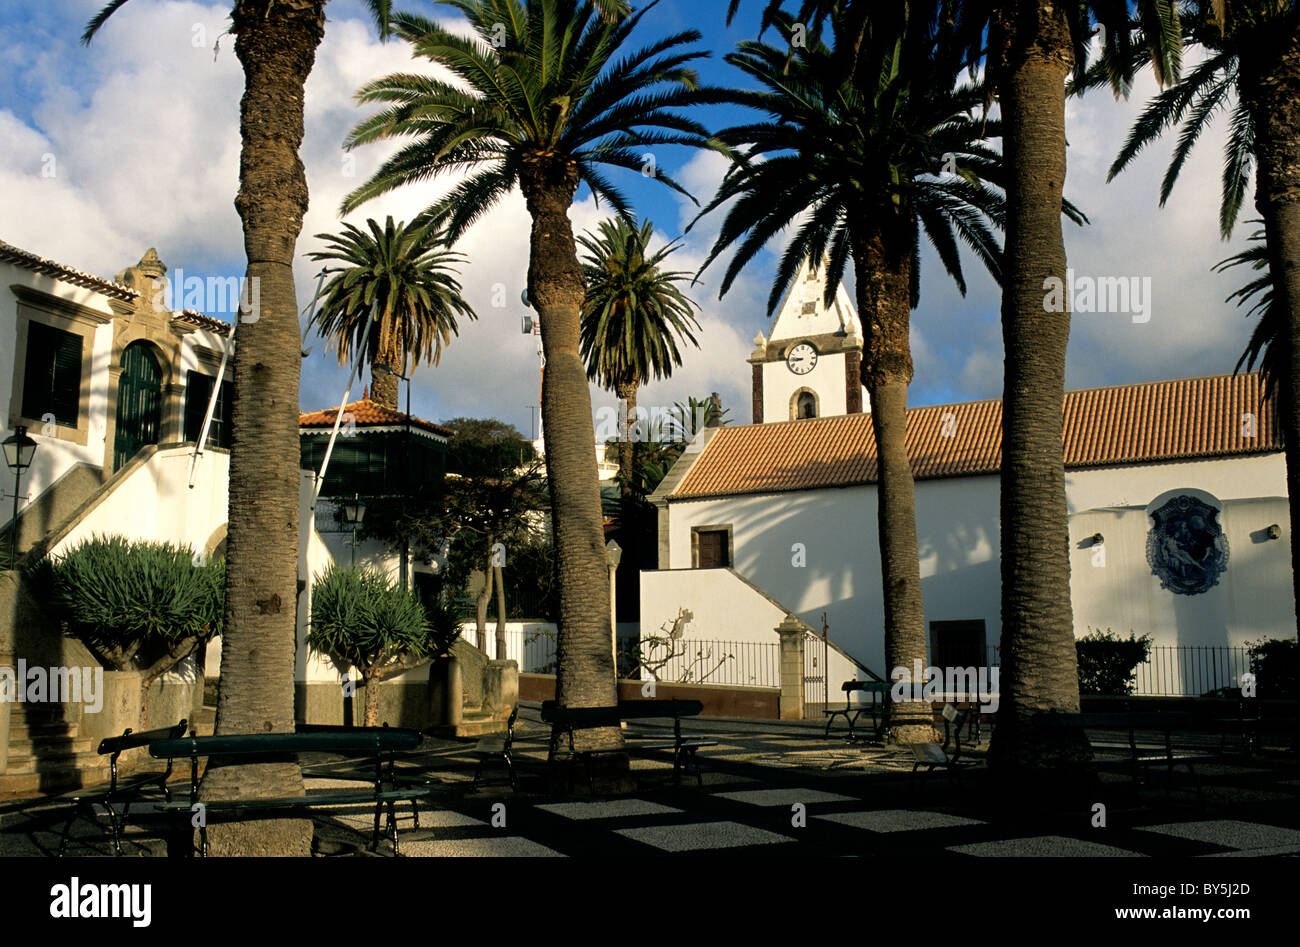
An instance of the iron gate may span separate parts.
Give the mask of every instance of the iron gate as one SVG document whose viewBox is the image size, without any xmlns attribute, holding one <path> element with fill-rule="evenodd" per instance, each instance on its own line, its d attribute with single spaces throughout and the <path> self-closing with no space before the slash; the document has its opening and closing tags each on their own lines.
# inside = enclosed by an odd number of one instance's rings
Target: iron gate
<svg viewBox="0 0 1300 947">
<path fill-rule="evenodd" d="M 828 702 L 828 687 L 827 668 L 829 653 L 828 636 L 817 634 L 810 630 L 805 632 L 803 643 L 804 659 L 804 672 L 803 681 L 806 716 L 814 719 L 820 718 Z"/>
</svg>

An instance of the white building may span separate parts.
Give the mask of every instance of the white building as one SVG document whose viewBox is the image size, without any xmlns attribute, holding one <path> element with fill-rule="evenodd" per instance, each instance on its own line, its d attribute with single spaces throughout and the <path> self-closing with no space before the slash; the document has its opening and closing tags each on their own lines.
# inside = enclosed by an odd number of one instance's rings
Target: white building
<svg viewBox="0 0 1300 947">
<path fill-rule="evenodd" d="M 0 439 L 22 427 L 37 444 L 32 467 L 22 473 L 19 501 L 18 546 L 20 553 L 35 545 L 54 553 L 96 532 L 190 544 L 197 551 L 211 553 L 223 539 L 227 502 L 229 373 L 223 380 L 206 450 L 192 489 L 188 486 L 192 448 L 207 409 L 231 326 L 193 311 L 172 312 L 161 306 L 166 268 L 153 250 L 110 282 L 0 242 L 0 333 Z M 6 467 L 1 473 L 5 496 L 0 521 L 6 533 L 13 527 L 14 474 Z"/>
<path fill-rule="evenodd" d="M 652 498 L 659 508 L 659 571 L 642 573 L 642 634 L 668 627 L 684 608 L 693 614 L 686 636 L 706 640 L 775 642 L 774 625 L 788 611 L 819 632 L 825 614 L 831 642 L 846 653 L 831 661 L 830 688 L 855 675 L 852 660 L 885 675 L 872 417 L 845 394 L 845 374 L 855 363 L 856 317 L 844 299 L 838 315 L 846 329 L 837 349 L 823 313 L 802 324 L 801 281 L 787 298 L 771 336 L 753 355 L 755 424 L 706 429 L 689 447 Z M 1184 664 L 1190 649 L 1236 649 L 1261 638 L 1295 636 L 1285 462 L 1272 406 L 1263 403 L 1259 376 L 1242 374 L 1068 392 L 1065 398 L 1065 452 L 1075 635 L 1097 630 L 1146 635 Z M 1001 402 L 993 401 L 911 408 L 908 417 L 908 448 L 916 481 L 916 514 L 925 616 L 931 651 L 968 664 L 986 664 L 1000 640 L 999 493 Z M 1175 687 L 1188 668 L 1170 667 L 1163 688 Z M 797 420 L 801 398 L 814 417 Z"/>
</svg>

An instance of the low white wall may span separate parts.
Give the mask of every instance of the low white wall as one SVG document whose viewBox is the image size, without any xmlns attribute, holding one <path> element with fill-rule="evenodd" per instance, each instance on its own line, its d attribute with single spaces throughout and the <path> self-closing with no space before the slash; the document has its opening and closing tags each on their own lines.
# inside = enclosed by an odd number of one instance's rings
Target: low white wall
<svg viewBox="0 0 1300 947">
<path fill-rule="evenodd" d="M 126 478 L 51 549 L 55 555 L 96 536 L 120 535 L 132 540 L 154 540 L 190 546 L 195 552 L 202 553 L 208 541 L 223 528 L 227 520 L 229 455 L 219 451 L 207 450 L 200 461 L 194 488 L 188 487 L 192 448 L 178 447 L 158 451 Z"/>
</svg>

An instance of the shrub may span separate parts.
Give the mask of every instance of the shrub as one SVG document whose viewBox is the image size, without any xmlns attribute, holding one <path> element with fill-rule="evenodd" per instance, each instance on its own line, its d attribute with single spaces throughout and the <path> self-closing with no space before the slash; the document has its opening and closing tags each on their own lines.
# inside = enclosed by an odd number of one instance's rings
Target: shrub
<svg viewBox="0 0 1300 947">
<path fill-rule="evenodd" d="M 317 578 L 313 587 L 308 645 L 339 664 L 357 668 L 365 683 L 365 725 L 379 725 L 378 682 L 447 653 L 459 633 L 455 620 L 449 611 L 435 604 L 430 615 L 415 592 L 401 590 L 383 574 L 375 570 L 333 565 Z"/>
<path fill-rule="evenodd" d="M 1123 696 L 1132 694 L 1135 687 L 1134 674 L 1136 667 L 1148 659 L 1152 639 L 1148 634 L 1138 638 L 1131 632 L 1127 639 L 1119 637 L 1108 631 L 1092 630 L 1089 634 L 1076 640 L 1080 694 L 1092 695 Z"/>
<path fill-rule="evenodd" d="M 103 665 L 113 670 L 142 672 L 142 721 L 147 719 L 144 698 L 151 683 L 222 631 L 225 594 L 225 563 L 220 560 L 199 566 L 190 547 L 111 536 L 96 537 L 75 546 L 59 557 L 42 559 L 27 570 L 35 589 L 67 633 L 79 639 Z"/>
<path fill-rule="evenodd" d="M 1298 666 L 1300 659 L 1296 639 L 1262 639 L 1249 645 L 1250 669 L 1256 680 L 1256 695 L 1261 698 L 1294 699 L 1297 695 Z"/>
</svg>

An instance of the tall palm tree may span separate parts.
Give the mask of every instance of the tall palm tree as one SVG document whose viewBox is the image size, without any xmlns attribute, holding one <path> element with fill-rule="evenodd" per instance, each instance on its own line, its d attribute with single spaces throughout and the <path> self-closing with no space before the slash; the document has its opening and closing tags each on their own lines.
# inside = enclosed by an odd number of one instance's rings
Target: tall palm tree
<svg viewBox="0 0 1300 947">
<path fill-rule="evenodd" d="M 235 329 L 234 397 L 230 459 L 225 618 L 216 733 L 291 732 L 294 725 L 294 670 L 299 540 L 299 486 L 298 392 L 301 360 L 297 302 L 292 267 L 294 252 L 308 202 L 308 188 L 298 151 L 302 141 L 304 86 L 324 31 L 326 0 L 233 0 L 230 30 L 246 80 L 240 115 L 241 159 L 236 206 L 243 228 L 248 280 L 259 285 L 261 310 L 244 316 Z M 308 854 L 312 824 L 304 819 L 216 826 L 209 839 L 216 854 Z M 211 800 L 243 795 L 285 796 L 303 793 L 302 775 L 296 762 L 210 768 L 204 777 L 203 794 Z M 128 0 L 112 0 L 89 22 L 81 39 L 86 44 Z M 389 0 L 366 0 L 382 37 L 388 35 Z"/>
<path fill-rule="evenodd" d="M 651 254 L 649 246 L 654 227 L 649 220 L 638 227 L 622 217 L 601 221 L 598 236 L 581 235 L 577 240 L 587 254 L 583 262 L 586 291 L 581 317 L 579 346 L 589 377 L 614 392 L 624 404 L 628 428 L 635 424 L 638 388 L 651 378 L 667 378 L 681 361 L 677 338 L 699 345 L 690 328 L 699 328 L 693 312 L 699 307 L 682 293 L 677 284 L 691 278 L 691 273 L 663 269 L 664 260 L 678 247 L 674 242 Z M 621 432 L 618 446 L 621 490 L 625 499 L 632 491 L 635 437 L 629 431 Z"/>
<path fill-rule="evenodd" d="M 690 63 L 708 54 L 690 47 L 701 35 L 690 29 L 632 50 L 628 40 L 654 4 L 622 19 L 600 19 L 590 0 L 444 0 L 465 17 L 474 35 L 466 37 L 422 16 L 395 16 L 395 30 L 419 55 L 452 71 L 454 83 L 423 75 L 397 74 L 370 83 L 357 94 L 360 101 L 386 103 L 388 107 L 353 130 L 348 147 L 396 137 L 407 143 L 343 203 L 345 212 L 380 194 L 445 173 L 467 175 L 426 212 L 456 239 L 518 185 L 532 218 L 527 292 L 539 315 L 546 364 L 541 409 L 548 441 L 545 458 L 552 504 L 560 610 L 558 700 L 572 707 L 608 706 L 617 701 L 591 400 L 578 340 L 584 282 L 568 211 L 581 184 L 624 216 L 631 216 L 625 197 L 604 177 L 604 168 L 617 167 L 648 174 L 644 148 L 675 144 L 706 146 L 706 129 L 676 110 L 719 98 L 701 86 Z M 579 737 L 583 745 L 619 749 L 623 741 L 616 728 L 592 728 Z M 626 770 L 626 757 L 615 752 L 606 757 L 615 770 Z M 659 168 L 654 179 L 680 191 L 682 187 Z"/>
<path fill-rule="evenodd" d="M 1167 82 L 1179 72 L 1181 44 L 1177 5 L 1169 0 L 1140 0 L 1134 5 L 1140 29 L 1134 29 L 1127 0 L 968 0 L 948 10 L 956 34 L 966 37 L 971 67 L 983 66 L 1000 103 L 1003 157 L 1007 168 L 1002 314 L 1005 360 L 1000 518 L 1002 661 L 1000 714 L 990 749 L 990 762 L 1000 773 L 1052 764 L 1087 752 L 1083 734 L 1033 729 L 1029 721 L 1041 711 L 1078 709 L 1078 684 L 1071 601 L 1063 448 L 1064 367 L 1070 313 L 1044 313 L 1045 288 L 1049 279 L 1066 280 L 1066 263 L 1061 216 L 1066 159 L 1065 81 L 1072 71 L 1080 81 L 1087 70 L 1087 47 L 1098 25 L 1104 27 L 1103 59 L 1117 95 L 1128 80 L 1133 48 L 1151 58 L 1158 81 Z M 855 53 L 839 57 L 842 71 L 858 69 L 856 52 L 874 16 L 885 25 L 904 7 L 865 0 L 798 0 L 799 20 L 817 27 L 841 8 Z M 764 17 L 768 22 L 784 0 L 767 0 Z"/>
<path fill-rule="evenodd" d="M 840 6 L 832 11 L 830 26 L 836 43 L 857 43 L 857 61 L 849 74 L 841 66 L 841 57 L 818 36 L 793 46 L 795 20 L 778 10 L 771 19 L 791 47 L 744 42 L 726 59 L 759 83 L 761 91 L 736 93 L 736 102 L 768 114 L 767 121 L 725 129 L 718 137 L 740 152 L 705 213 L 733 200 L 705 266 L 732 244 L 739 244 L 720 286 L 724 294 L 744 267 L 777 232 L 793 226 L 795 232 L 780 261 L 769 299 L 769 316 L 806 259 L 825 268 L 825 304 L 831 306 L 847 265 L 853 266 L 864 340 L 861 376 L 870 396 L 877 453 L 878 511 L 887 667 L 911 669 L 914 660 L 927 661 L 917 542 L 913 477 L 906 446 L 907 389 L 914 374 L 909 342 L 910 313 L 920 295 L 919 240 L 924 233 L 963 295 L 966 290 L 958 243 L 965 242 L 997 280 L 1001 275 L 1001 250 L 994 231 L 1003 222 L 1004 202 L 998 190 L 1005 178 L 998 155 L 983 139 L 998 134 L 998 122 L 981 122 L 974 114 L 986 97 L 981 85 L 957 81 L 966 64 L 964 48 L 950 21 L 955 3 L 947 0 L 924 13 L 889 23 L 851 21 Z M 892 725 L 891 739 L 907 742 L 932 738 L 929 724 Z M 897 705 L 898 721 L 924 712 L 919 699 Z"/>
<path fill-rule="evenodd" d="M 1255 174 L 1254 204 L 1264 226 L 1265 249 L 1273 282 L 1270 312 L 1275 311 L 1277 349 L 1269 362 L 1279 394 L 1279 419 L 1283 425 L 1290 507 L 1293 596 L 1300 616 L 1300 414 L 1290 408 L 1300 403 L 1300 4 L 1293 0 L 1238 0 L 1231 4 L 1202 0 L 1186 22 L 1187 39 L 1206 50 L 1207 58 L 1148 104 L 1111 167 L 1109 177 L 1114 179 L 1145 147 L 1178 125 L 1178 140 L 1160 188 L 1160 205 L 1165 205 L 1188 156 L 1216 113 L 1230 108 L 1229 135 L 1225 141 L 1219 226 L 1224 240 L 1229 238 L 1249 195 L 1252 170 Z"/>
<path fill-rule="evenodd" d="M 324 287 L 324 298 L 315 317 L 321 337 L 330 338 L 338 350 L 340 365 L 355 358 L 372 367 L 371 399 L 384 406 L 398 411 L 398 379 L 406 374 L 408 360 L 417 366 L 423 361 L 437 366 L 444 347 L 458 331 L 457 317 L 478 318 L 463 296 L 452 265 L 464 260 L 436 228 L 395 223 L 390 215 L 382 228 L 374 219 L 367 220 L 368 233 L 348 223 L 340 235 L 316 234 L 317 238 L 328 241 L 328 249 L 308 254 L 314 260 L 338 261 L 346 264 Z M 363 338 L 372 307 L 376 314 L 368 339 Z"/>
</svg>

